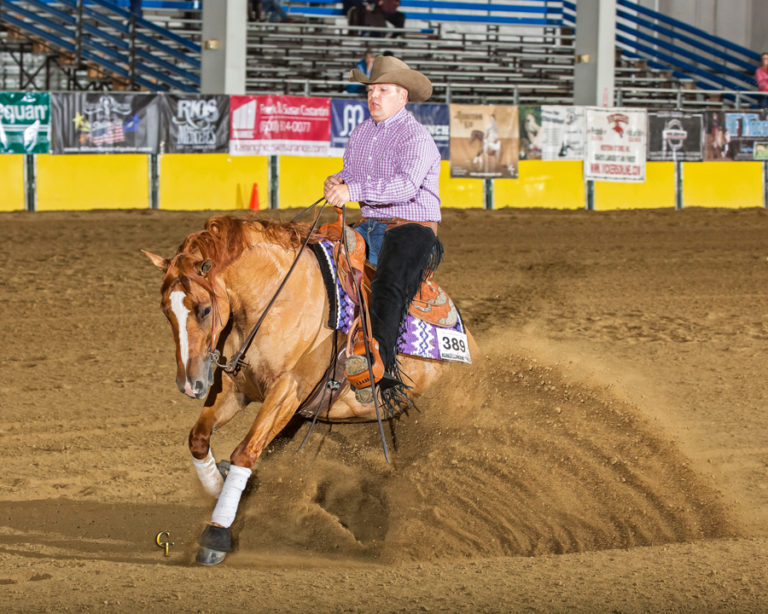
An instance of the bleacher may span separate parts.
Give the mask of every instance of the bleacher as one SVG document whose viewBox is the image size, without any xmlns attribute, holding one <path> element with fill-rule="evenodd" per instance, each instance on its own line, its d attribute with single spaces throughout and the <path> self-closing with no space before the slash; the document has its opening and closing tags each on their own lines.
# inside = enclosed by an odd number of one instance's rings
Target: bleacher
<svg viewBox="0 0 768 614">
<path fill-rule="evenodd" d="M 508 0 L 493 2 L 478 0 L 401 0 L 406 22 L 404 29 L 348 26 L 338 0 L 283 0 L 292 23 L 253 22 L 248 24 L 246 93 L 286 93 L 335 96 L 356 96 L 346 91 L 347 75 L 369 46 L 378 54 L 387 49 L 430 77 L 434 86 L 433 102 L 573 104 L 575 4 L 568 0 Z M 143 19 L 137 22 L 136 59 L 150 73 L 129 81 L 126 77 L 126 57 L 131 47 L 124 41 L 128 0 L 93 0 L 84 4 L 83 37 L 99 43 L 91 57 L 101 62 L 89 64 L 87 54 L 74 66 L 72 18 L 66 14 L 79 6 L 76 0 L 8 0 L 0 4 L 0 48 L 4 61 L 0 63 L 0 80 L 6 89 L 65 89 L 137 87 L 150 90 L 160 84 L 173 90 L 194 82 L 199 69 L 202 26 L 201 2 L 144 0 Z M 696 39 L 690 28 L 669 18 L 660 19 L 659 32 L 650 32 L 652 13 L 628 0 L 619 0 L 615 80 L 617 105 L 692 108 L 732 106 L 738 97 L 708 93 L 701 88 L 724 87 L 737 77 L 749 84 L 750 51 L 741 49 L 741 57 L 715 71 L 713 67 L 721 54 L 716 48 L 698 64 L 693 59 L 720 40 L 705 34 Z M 657 34 L 670 38 L 680 29 L 681 50 Z M 168 42 L 150 46 L 153 33 L 162 32 Z M 649 59 L 651 41 L 657 43 L 659 54 Z M 117 12 L 118 19 L 104 15 L 107 5 Z"/>
</svg>

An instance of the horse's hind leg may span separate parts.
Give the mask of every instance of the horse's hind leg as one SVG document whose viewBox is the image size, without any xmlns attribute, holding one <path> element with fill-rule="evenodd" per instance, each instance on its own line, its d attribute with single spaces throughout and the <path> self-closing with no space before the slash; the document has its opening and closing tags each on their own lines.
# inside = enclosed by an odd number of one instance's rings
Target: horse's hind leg
<svg viewBox="0 0 768 614">
<path fill-rule="evenodd" d="M 216 463 L 210 447 L 210 438 L 215 429 L 225 424 L 234 417 L 238 411 L 247 404 L 244 395 L 236 392 L 232 381 L 227 377 L 223 377 L 221 389 L 216 391 L 212 390 L 198 419 L 189 434 L 189 448 L 193 458 L 193 463 L 199 479 L 205 491 L 213 497 L 218 497 L 223 485 L 224 481 Z"/>
</svg>

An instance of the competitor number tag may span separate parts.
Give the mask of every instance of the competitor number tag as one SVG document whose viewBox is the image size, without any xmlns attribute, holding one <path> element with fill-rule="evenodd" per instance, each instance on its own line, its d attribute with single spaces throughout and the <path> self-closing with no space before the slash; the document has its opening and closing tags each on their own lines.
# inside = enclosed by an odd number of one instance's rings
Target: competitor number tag
<svg viewBox="0 0 768 614">
<path fill-rule="evenodd" d="M 436 329 L 439 347 L 440 356 L 442 360 L 459 361 L 472 364 L 466 334 L 453 330 L 441 328 Z"/>
</svg>

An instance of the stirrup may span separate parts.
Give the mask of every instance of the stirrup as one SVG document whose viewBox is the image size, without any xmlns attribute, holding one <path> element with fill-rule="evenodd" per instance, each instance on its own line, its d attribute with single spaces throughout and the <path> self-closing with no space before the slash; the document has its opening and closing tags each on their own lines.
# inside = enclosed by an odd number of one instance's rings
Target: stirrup
<svg viewBox="0 0 768 614">
<path fill-rule="evenodd" d="M 354 354 L 346 359 L 345 364 L 345 374 L 348 380 L 355 391 L 355 396 L 357 401 L 362 404 L 368 404 L 373 402 L 373 390 L 370 379 L 369 363 L 365 355 Z M 378 384 L 386 374 L 378 350 L 378 346 L 374 339 L 370 347 L 373 360 L 373 372 L 374 382 Z"/>
</svg>

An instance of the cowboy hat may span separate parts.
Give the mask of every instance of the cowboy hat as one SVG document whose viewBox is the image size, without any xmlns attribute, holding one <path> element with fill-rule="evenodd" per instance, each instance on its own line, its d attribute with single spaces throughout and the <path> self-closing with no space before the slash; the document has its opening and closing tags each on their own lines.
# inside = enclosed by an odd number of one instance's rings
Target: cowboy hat
<svg viewBox="0 0 768 614">
<path fill-rule="evenodd" d="M 404 62 L 392 56 L 377 56 L 374 60 L 370 77 L 358 69 L 352 69 L 349 77 L 351 81 L 364 84 L 385 83 L 393 83 L 401 86 L 408 90 L 409 100 L 413 102 L 423 102 L 429 99 L 432 93 L 432 85 L 429 79 L 421 73 L 412 69 Z"/>
</svg>

